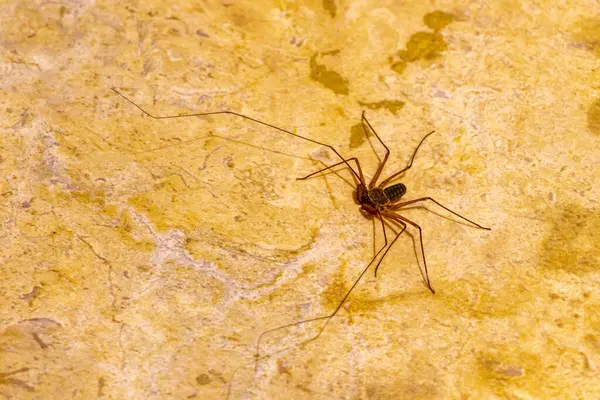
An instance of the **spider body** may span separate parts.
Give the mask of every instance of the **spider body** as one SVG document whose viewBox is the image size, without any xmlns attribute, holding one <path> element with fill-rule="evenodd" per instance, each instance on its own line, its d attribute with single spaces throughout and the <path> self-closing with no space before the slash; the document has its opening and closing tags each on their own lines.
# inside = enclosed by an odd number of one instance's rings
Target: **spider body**
<svg viewBox="0 0 600 400">
<path fill-rule="evenodd" d="M 384 211 L 389 206 L 400 199 L 406 192 L 406 185 L 399 183 L 384 188 L 378 187 L 369 190 L 364 185 L 360 184 L 357 187 L 357 202 L 361 205 L 361 209 L 372 215 L 377 215 L 377 211 Z"/>
</svg>

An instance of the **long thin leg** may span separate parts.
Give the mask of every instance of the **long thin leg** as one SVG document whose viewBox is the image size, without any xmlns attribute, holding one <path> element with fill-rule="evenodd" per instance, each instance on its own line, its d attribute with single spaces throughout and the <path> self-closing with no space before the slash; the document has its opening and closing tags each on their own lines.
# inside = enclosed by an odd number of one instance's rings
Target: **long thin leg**
<svg viewBox="0 0 600 400">
<path fill-rule="evenodd" d="M 402 229 L 401 230 L 394 239 L 391 243 L 389 247 L 386 249 L 381 258 L 377 264 L 374 270 L 374 274 L 376 278 L 378 269 L 388 252 L 400 236 L 406 229 L 407 225 L 403 221 L 396 219 L 392 219 L 395 221 L 401 224 L 402 225 Z"/>
<path fill-rule="evenodd" d="M 478 228 L 486 230 L 491 230 L 491 228 L 487 228 L 453 211 L 447 207 L 430 197 L 424 197 L 413 200 L 397 203 L 390 207 L 389 210 L 395 211 L 400 209 L 408 205 L 423 201 L 429 200 L 433 202 L 447 211 L 464 220 L 474 225 Z"/>
<path fill-rule="evenodd" d="M 365 111 L 362 112 L 361 120 L 362 122 L 367 124 L 367 125 L 385 149 L 385 154 L 383 160 L 380 162 L 374 175 L 369 183 L 368 189 L 372 189 L 375 185 L 386 163 L 390 153 L 389 149 L 382 140 L 369 122 L 366 118 Z"/>
<path fill-rule="evenodd" d="M 322 333 L 330 321 L 337 313 L 339 311 L 354 289 L 381 252 L 387 247 L 388 243 L 384 222 L 379 214 L 380 221 L 381 220 L 384 237 L 384 244 L 380 250 L 375 255 L 361 273 L 333 312 L 329 315 L 303 320 L 280 326 L 276 328 L 270 329 L 261 333 L 257 342 L 256 352 L 256 356 L 260 358 L 260 345 L 262 338 L 267 334 L 282 329 L 321 320 L 327 320 L 325 324 L 322 326 L 317 335 L 302 343 L 307 343 L 316 340 Z"/>
<path fill-rule="evenodd" d="M 428 273 L 428 270 L 425 255 L 423 241 L 422 230 L 420 226 L 412 221 L 394 212 L 390 211 L 382 211 L 381 214 L 386 217 L 396 220 L 401 220 L 417 228 L 419 232 L 419 238 L 422 255 L 423 259 L 425 274 L 426 285 L 432 293 L 436 293 L 435 292 L 431 285 Z"/>
<path fill-rule="evenodd" d="M 224 114 L 233 115 L 268 127 L 293 136 L 305 140 L 328 148 L 331 150 L 342 160 L 358 179 L 360 179 L 359 175 L 354 170 L 347 161 L 333 146 L 308 138 L 284 129 L 278 127 L 269 123 L 264 122 L 257 119 L 246 116 L 242 114 L 231 111 L 219 111 L 215 112 L 193 113 L 175 115 L 161 116 L 154 116 L 115 89 L 116 88 L 111 88 L 115 93 L 136 107 L 146 115 L 154 119 L 168 119 L 189 117 L 196 116 L 204 116 Z"/>
<path fill-rule="evenodd" d="M 283 349 L 264 355 L 260 356 L 260 344 L 264 336 L 271 332 L 307 323 L 326 319 L 327 321 L 315 336 L 301 343 L 302 344 L 308 343 L 317 339 L 322 333 L 330 320 L 336 315 L 350 295 L 350 294 L 382 251 L 387 247 L 387 249 L 377 264 L 376 269 L 378 268 L 390 247 L 393 245 L 406 228 L 406 224 L 402 221 L 392 218 L 403 225 L 402 229 L 388 246 L 387 236 L 383 219 L 381 215 L 379 216 L 382 226 L 384 237 L 384 245 L 378 250 L 369 263 L 361 273 L 332 314 L 325 316 L 299 321 L 268 330 L 261 333 L 257 342 L 255 357 L 254 362 L 256 371 L 259 361 L 271 357 L 296 346 L 289 346 Z M 247 363 L 240 366 L 235 369 L 228 384 L 226 400 L 229 400 L 231 393 L 233 381 L 238 371 L 251 363 Z"/>
<path fill-rule="evenodd" d="M 320 173 L 345 163 L 345 161 L 349 161 L 347 162 L 354 160 L 357 165 L 361 183 L 364 185 L 365 183 L 363 173 L 359 161 L 356 157 L 352 157 L 352 158 L 339 162 L 335 164 L 322 169 L 305 176 L 300 178 L 297 178 L 297 180 L 304 180 L 309 178 Z"/>
<path fill-rule="evenodd" d="M 326 319 L 327 321 L 315 336 L 301 343 L 304 344 L 316 340 L 322 333 L 330 320 L 336 315 L 350 295 L 353 290 L 382 251 L 387 247 L 387 249 L 377 264 L 376 270 L 382 262 L 385 256 L 391 247 L 397 240 L 406 228 L 406 224 L 397 218 L 387 216 L 403 225 L 402 229 L 388 246 L 387 236 L 382 215 L 378 215 L 381 222 L 385 244 L 378 250 L 369 263 L 361 273 L 332 314 L 325 316 L 299 321 L 268 330 L 261 333 L 257 342 L 254 364 L 256 369 L 259 361 L 273 356 L 296 346 L 289 346 L 285 348 L 266 355 L 260 355 L 260 344 L 264 336 L 271 332 L 282 329 L 307 323 Z M 238 371 L 251 363 L 247 363 L 235 369 L 228 384 L 228 387 L 226 400 L 230 398 L 233 382 Z M 435 293 L 430 285 L 430 290 Z"/>
<path fill-rule="evenodd" d="M 403 169 L 393 174 L 381 182 L 380 186 L 385 187 L 391 180 L 400 175 L 412 167 L 413 162 L 418 150 L 427 137 L 434 133 L 436 131 L 431 131 L 421 139 L 421 140 L 415 149 L 410 160 L 408 165 Z"/>
</svg>

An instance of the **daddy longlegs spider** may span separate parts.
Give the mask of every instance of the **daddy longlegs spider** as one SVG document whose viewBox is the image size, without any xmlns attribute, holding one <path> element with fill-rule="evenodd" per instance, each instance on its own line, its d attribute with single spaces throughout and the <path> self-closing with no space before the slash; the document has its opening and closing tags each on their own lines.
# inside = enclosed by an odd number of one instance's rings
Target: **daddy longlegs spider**
<svg viewBox="0 0 600 400">
<path fill-rule="evenodd" d="M 366 182 L 359 160 L 355 157 L 346 159 L 331 145 L 314 140 L 262 121 L 233 111 L 221 111 L 159 116 L 152 115 L 114 88 L 110 88 L 118 95 L 137 108 L 144 114 L 151 118 L 158 120 L 199 116 L 224 115 L 232 115 L 276 130 L 283 133 L 329 148 L 341 161 L 297 179 L 304 180 L 336 167 L 343 166 L 351 171 L 356 182 L 355 199 L 363 215 L 377 218 L 381 223 L 384 239 L 384 244 L 375 254 L 359 275 L 333 312 L 324 316 L 298 321 L 267 330 L 260 334 L 257 343 L 254 362 L 270 357 L 289 348 L 284 349 L 265 355 L 260 356 L 260 344 L 264 336 L 275 331 L 317 321 L 326 320 L 315 336 L 301 343 L 305 344 L 318 339 L 330 321 L 339 311 L 359 282 L 381 253 L 382 254 L 374 269 L 375 277 L 382 262 L 391 248 L 406 229 L 408 224 L 418 230 L 420 247 L 424 270 L 424 281 L 431 293 L 435 294 L 429 277 L 423 242 L 422 229 L 418 224 L 398 213 L 402 208 L 419 203 L 430 201 L 476 228 L 487 230 L 492 230 L 465 217 L 450 209 L 431 197 L 423 197 L 406 201 L 400 201 L 407 190 L 405 185 L 401 183 L 387 185 L 392 181 L 410 169 L 417 153 L 426 138 L 436 131 L 432 131 L 423 137 L 415 149 L 406 167 L 392 174 L 377 184 L 386 164 L 390 154 L 390 150 L 377 133 L 367 119 L 364 110 L 361 116 L 361 121 L 367 133 L 367 126 L 385 150 L 385 154 L 370 181 Z M 386 220 L 401 226 L 400 230 L 389 243 L 386 230 Z M 229 397 L 233 375 L 229 385 L 227 398 Z M 351 166 L 351 162 L 355 163 L 356 170 Z M 242 366 L 234 370 L 234 375 Z"/>
</svg>

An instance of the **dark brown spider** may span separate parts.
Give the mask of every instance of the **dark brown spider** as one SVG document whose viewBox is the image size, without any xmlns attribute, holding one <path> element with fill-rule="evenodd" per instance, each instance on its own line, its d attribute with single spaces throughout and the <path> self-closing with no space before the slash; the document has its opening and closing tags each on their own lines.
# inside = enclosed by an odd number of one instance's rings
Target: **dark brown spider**
<svg viewBox="0 0 600 400">
<path fill-rule="evenodd" d="M 327 320 L 317 334 L 303 343 L 316 340 L 322 333 L 331 319 L 336 315 L 358 283 L 381 253 L 383 253 L 375 267 L 375 276 L 380 265 L 390 249 L 406 229 L 408 223 L 419 231 L 419 239 L 424 268 L 424 278 L 426 285 L 431 292 L 435 293 L 429 278 L 427 265 L 423 243 L 422 230 L 419 225 L 397 212 L 403 208 L 421 202 L 430 201 L 456 216 L 466 221 L 478 229 L 491 230 L 457 213 L 430 197 L 423 197 L 406 201 L 400 201 L 408 189 L 401 182 L 387 186 L 393 180 L 411 168 L 418 150 L 428 136 L 434 133 L 433 131 L 424 136 L 415 149 L 407 166 L 384 179 L 378 185 L 377 183 L 389 157 L 390 151 L 366 118 L 364 110 L 360 120 L 368 127 L 385 149 L 385 154 L 367 185 L 359 160 L 355 157 L 346 159 L 332 146 L 297 134 L 251 117 L 231 111 L 223 111 L 196 113 L 162 116 L 155 116 L 149 113 L 112 87 L 111 89 L 117 94 L 136 107 L 146 115 L 154 119 L 166 119 L 227 114 L 232 115 L 254 122 L 281 132 L 328 148 L 334 152 L 341 161 L 303 177 L 297 180 L 304 180 L 327 170 L 343 165 L 349 169 L 358 182 L 355 191 L 357 204 L 361 205 L 361 211 L 368 216 L 372 216 L 380 220 L 384 237 L 384 245 L 379 249 L 354 282 L 334 311 L 328 315 L 294 322 L 265 331 L 258 337 L 255 362 L 281 352 L 285 349 L 266 355 L 260 355 L 260 343 L 264 336 L 272 332 L 287 328 L 321 320 Z M 402 227 L 392 240 L 388 242 L 385 219 L 398 224 Z M 355 162 L 356 170 L 351 166 L 351 162 Z"/>
</svg>

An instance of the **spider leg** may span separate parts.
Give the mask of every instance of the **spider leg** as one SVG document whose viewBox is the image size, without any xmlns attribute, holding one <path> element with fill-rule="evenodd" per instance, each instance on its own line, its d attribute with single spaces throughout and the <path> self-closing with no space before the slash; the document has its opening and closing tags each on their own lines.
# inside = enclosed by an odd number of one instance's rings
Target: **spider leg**
<svg viewBox="0 0 600 400">
<path fill-rule="evenodd" d="M 274 125 L 236 112 L 230 111 L 202 112 L 204 113 L 191 113 L 174 115 L 160 116 L 156 116 L 151 114 L 115 89 L 111 87 L 111 90 L 137 108 L 146 115 L 154 119 L 170 119 L 197 116 L 224 115 L 226 114 L 236 116 L 247 120 L 279 131 L 304 140 L 329 148 L 331 150 L 342 160 L 358 179 L 360 179 L 356 172 L 351 167 L 345 158 L 332 146 L 300 135 Z"/>
<path fill-rule="evenodd" d="M 424 249 L 423 241 L 422 230 L 420 226 L 414 222 L 392 211 L 382 211 L 381 215 L 389 218 L 395 220 L 399 221 L 400 220 L 413 226 L 417 228 L 419 232 L 419 238 L 422 256 L 424 265 L 425 277 L 426 284 L 430 291 L 435 295 L 435 290 L 432 288 L 429 277 L 428 272 Z"/>
<path fill-rule="evenodd" d="M 366 118 L 365 111 L 362 112 L 361 121 L 362 123 L 367 125 L 385 149 L 385 154 L 383 160 L 381 160 L 374 175 L 369 183 L 368 189 L 372 189 L 376 184 L 377 180 L 379 177 L 386 163 L 390 153 L 389 149 L 380 137 Z M 367 132 L 366 128 L 364 132 Z"/>
<path fill-rule="evenodd" d="M 377 273 L 378 269 L 388 252 L 403 232 L 405 231 L 407 226 L 405 222 L 397 219 L 386 216 L 388 218 L 389 218 L 402 225 L 402 229 L 401 230 L 396 236 L 388 247 L 383 254 L 381 258 L 375 267 L 374 272 L 375 277 L 377 277 Z"/>
<path fill-rule="evenodd" d="M 388 209 L 395 211 L 400 209 L 408 205 L 429 200 L 433 202 L 442 208 L 460 218 L 481 229 L 487 230 L 491 230 L 491 228 L 487 228 L 463 216 L 443 205 L 434 199 L 430 197 L 419 198 L 414 200 L 406 201 L 394 204 Z"/>
<path fill-rule="evenodd" d="M 356 164 L 358 168 L 358 174 L 360 182 L 364 185 L 365 183 L 363 173 L 359 161 L 356 157 L 353 157 L 340 162 L 339 162 L 335 164 L 319 170 L 303 177 L 299 178 L 296 179 L 299 180 L 304 180 L 309 178 L 320 173 L 335 167 L 346 163 L 350 161 L 355 161 Z M 355 173 L 353 169 L 354 175 L 358 175 Z"/>
<path fill-rule="evenodd" d="M 392 180 L 396 177 L 400 175 L 412 167 L 413 162 L 417 152 L 427 137 L 434 133 L 436 131 L 431 131 L 421 139 L 421 140 L 415 149 L 409 162 L 407 166 L 403 169 L 393 174 L 381 182 L 380 186 L 384 187 Z"/>
<path fill-rule="evenodd" d="M 301 343 L 304 344 L 316 340 L 322 333 L 332 318 L 336 315 L 350 295 L 353 290 L 379 255 L 388 245 L 388 241 L 384 223 L 381 215 L 377 214 L 381 222 L 384 235 L 384 245 L 379 249 L 375 255 L 363 270 L 335 309 L 331 314 L 325 316 L 313 318 L 283 325 L 275 328 L 264 331 L 259 337 L 256 348 L 256 359 L 260 359 L 267 356 L 260 356 L 260 345 L 264 336 L 270 333 L 278 330 L 300 325 L 321 320 L 326 320 L 325 324 L 324 324 L 315 336 Z M 269 356 L 276 353 L 272 353 Z"/>
<path fill-rule="evenodd" d="M 261 333 L 257 342 L 255 357 L 253 361 L 241 365 L 234 370 L 228 385 L 226 400 L 230 398 L 233 384 L 236 374 L 243 368 L 254 362 L 255 368 L 255 372 L 258 367 L 258 362 L 298 346 L 299 345 L 292 345 L 265 355 L 260 355 L 260 344 L 264 336 L 270 333 L 278 330 L 326 319 L 327 321 L 315 336 L 299 344 L 300 345 L 314 341 L 321 335 L 328 323 L 337 313 L 347 299 L 354 288 L 383 250 L 388 247 L 379 261 L 376 266 L 376 271 L 389 249 L 406 229 L 406 224 L 402 221 L 391 217 L 387 217 L 403 225 L 402 229 L 396 236 L 388 246 L 387 236 L 383 219 L 381 215 L 378 215 L 382 225 L 385 244 L 375 254 L 369 263 L 361 273 L 335 310 L 330 315 L 299 321 L 268 330 Z"/>
</svg>

